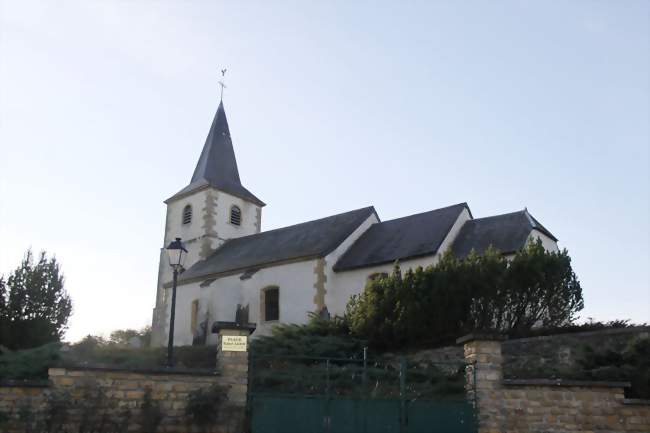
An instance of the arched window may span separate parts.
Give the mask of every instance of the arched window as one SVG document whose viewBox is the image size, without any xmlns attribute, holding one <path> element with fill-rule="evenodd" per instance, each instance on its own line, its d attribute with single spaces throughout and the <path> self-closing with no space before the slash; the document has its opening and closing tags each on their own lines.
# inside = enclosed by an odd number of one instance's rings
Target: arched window
<svg viewBox="0 0 650 433">
<path fill-rule="evenodd" d="M 275 286 L 270 286 L 262 289 L 261 296 L 262 300 L 261 317 L 263 321 L 275 321 L 279 320 L 279 287 Z"/>
<path fill-rule="evenodd" d="M 234 205 L 233 205 L 230 210 L 230 223 L 234 225 L 240 226 L 241 224 L 241 218 L 242 218 L 241 214 L 241 210 L 238 206 Z"/>
<path fill-rule="evenodd" d="M 190 224 L 192 219 L 192 208 L 189 204 L 185 206 L 183 210 L 182 223 L 184 225 Z"/>
</svg>

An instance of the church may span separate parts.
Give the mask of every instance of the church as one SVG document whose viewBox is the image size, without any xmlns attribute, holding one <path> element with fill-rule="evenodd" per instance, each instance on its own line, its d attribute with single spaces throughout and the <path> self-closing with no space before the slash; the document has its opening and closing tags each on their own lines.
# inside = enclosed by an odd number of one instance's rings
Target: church
<svg viewBox="0 0 650 433">
<path fill-rule="evenodd" d="M 242 185 L 224 107 L 221 100 L 189 184 L 165 201 L 167 207 L 164 240 L 161 250 L 155 305 L 152 322 L 152 345 L 166 345 L 171 308 L 172 274 L 164 247 L 179 236 L 188 251 L 184 270 L 178 278 L 174 333 L 175 345 L 216 344 L 217 338 L 211 331 L 213 324 L 220 321 L 235 321 L 237 315 L 244 315 L 246 322 L 256 325 L 253 336 L 268 335 L 276 323 L 306 323 L 309 312 L 342 315 L 351 296 L 361 292 L 369 280 L 390 273 L 397 260 L 403 269 L 434 265 L 448 249 L 461 258 L 474 250 L 480 254 L 491 245 L 506 255 L 514 254 L 532 240 L 540 239 L 547 250 L 558 251 L 557 238 L 526 210 L 475 219 L 467 202 L 383 222 L 372 206 L 268 231 L 261 231 L 262 209 L 266 204 Z"/>
</svg>

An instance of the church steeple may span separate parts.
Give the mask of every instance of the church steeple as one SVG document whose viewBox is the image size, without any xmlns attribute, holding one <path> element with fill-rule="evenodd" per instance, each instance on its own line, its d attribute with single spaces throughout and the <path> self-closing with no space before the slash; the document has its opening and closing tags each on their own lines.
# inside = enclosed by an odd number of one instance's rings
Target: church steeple
<svg viewBox="0 0 650 433">
<path fill-rule="evenodd" d="M 204 179 L 216 187 L 227 185 L 237 185 L 241 186 L 238 169 L 224 107 L 222 102 L 220 102 L 193 175 L 191 181 L 192 183 Z"/>
<path fill-rule="evenodd" d="M 219 105 L 189 185 L 169 199 L 168 201 L 184 195 L 199 188 L 209 185 L 230 194 L 252 202 L 263 207 L 264 203 L 241 184 L 235 155 L 223 102 L 222 100 Z"/>
</svg>

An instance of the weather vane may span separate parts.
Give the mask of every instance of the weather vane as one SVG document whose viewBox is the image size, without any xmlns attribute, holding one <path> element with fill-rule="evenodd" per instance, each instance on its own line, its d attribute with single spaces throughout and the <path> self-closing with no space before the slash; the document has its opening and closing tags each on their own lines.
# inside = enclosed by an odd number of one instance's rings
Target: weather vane
<svg viewBox="0 0 650 433">
<path fill-rule="evenodd" d="M 221 73 L 222 79 L 218 82 L 221 87 L 221 93 L 220 98 L 222 102 L 223 99 L 223 92 L 225 87 L 224 80 L 225 74 L 227 70 L 226 68 L 222 69 L 221 68 Z"/>
</svg>

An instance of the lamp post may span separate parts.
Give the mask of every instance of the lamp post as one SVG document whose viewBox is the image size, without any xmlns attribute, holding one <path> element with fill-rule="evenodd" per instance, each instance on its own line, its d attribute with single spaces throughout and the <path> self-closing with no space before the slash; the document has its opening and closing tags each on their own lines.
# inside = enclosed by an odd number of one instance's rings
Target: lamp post
<svg viewBox="0 0 650 433">
<path fill-rule="evenodd" d="M 172 299 L 171 308 L 167 357 L 167 367 L 173 367 L 173 351 L 174 329 L 175 313 L 176 295 L 178 274 L 183 270 L 183 266 L 187 255 L 187 250 L 179 237 L 178 237 L 167 246 L 166 250 L 168 254 L 170 266 L 172 267 L 173 271 Z"/>
</svg>

